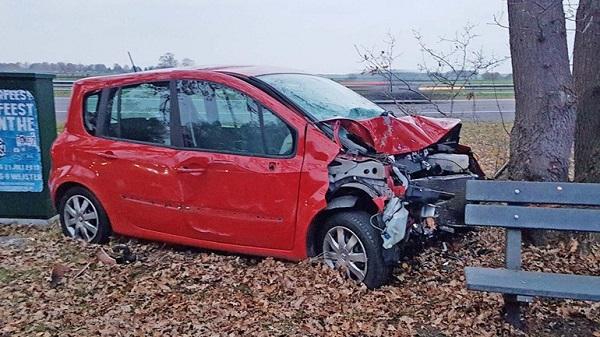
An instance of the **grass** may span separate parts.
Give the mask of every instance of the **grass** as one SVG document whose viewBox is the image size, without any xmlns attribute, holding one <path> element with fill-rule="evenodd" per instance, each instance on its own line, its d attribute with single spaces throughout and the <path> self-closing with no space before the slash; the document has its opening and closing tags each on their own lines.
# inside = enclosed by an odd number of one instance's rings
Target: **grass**
<svg viewBox="0 0 600 337">
<path fill-rule="evenodd" d="M 71 93 L 71 90 L 54 89 L 54 96 L 57 97 L 70 97 Z"/>
<path fill-rule="evenodd" d="M 3 283 L 7 283 L 11 281 L 14 277 L 11 271 L 5 268 L 1 267 L 0 268 L 0 284 Z"/>
</svg>

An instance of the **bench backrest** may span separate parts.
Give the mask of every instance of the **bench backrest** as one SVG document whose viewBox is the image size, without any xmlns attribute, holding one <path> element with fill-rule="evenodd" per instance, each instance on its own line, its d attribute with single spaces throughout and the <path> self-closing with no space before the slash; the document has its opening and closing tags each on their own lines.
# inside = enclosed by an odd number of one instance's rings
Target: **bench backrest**
<svg viewBox="0 0 600 337">
<path fill-rule="evenodd" d="M 600 232 L 600 209 L 592 209 L 556 207 L 548 205 L 595 206 L 600 206 L 600 184 L 508 181 L 467 181 L 466 197 L 467 201 L 473 203 L 505 203 L 509 205 L 487 204 L 467 204 L 465 211 L 465 225 L 488 226 L 525 229 L 541 229 L 571 231 Z"/>
</svg>

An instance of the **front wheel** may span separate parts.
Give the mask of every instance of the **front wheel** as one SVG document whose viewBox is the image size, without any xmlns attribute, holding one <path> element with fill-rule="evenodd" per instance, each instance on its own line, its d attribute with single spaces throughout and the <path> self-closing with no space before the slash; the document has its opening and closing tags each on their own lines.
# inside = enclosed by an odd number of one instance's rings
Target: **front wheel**
<svg viewBox="0 0 600 337">
<path fill-rule="evenodd" d="M 389 280 L 393 268 L 385 264 L 383 256 L 382 240 L 378 231 L 371 226 L 369 213 L 360 211 L 347 211 L 335 213 L 326 219 L 321 235 L 321 244 L 323 257 L 325 264 L 333 268 L 339 268 L 345 270 L 348 276 L 356 281 L 364 283 L 369 288 L 376 288 L 385 284 Z"/>
</svg>

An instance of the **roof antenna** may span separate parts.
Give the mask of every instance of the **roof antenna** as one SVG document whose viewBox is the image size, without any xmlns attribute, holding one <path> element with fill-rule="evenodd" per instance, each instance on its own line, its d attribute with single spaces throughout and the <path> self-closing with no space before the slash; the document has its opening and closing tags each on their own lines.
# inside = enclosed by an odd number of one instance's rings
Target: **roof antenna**
<svg viewBox="0 0 600 337">
<path fill-rule="evenodd" d="M 137 73 L 140 68 L 137 67 L 134 62 L 130 52 L 129 51 L 127 52 L 131 63 L 133 67 L 133 71 Z"/>
</svg>

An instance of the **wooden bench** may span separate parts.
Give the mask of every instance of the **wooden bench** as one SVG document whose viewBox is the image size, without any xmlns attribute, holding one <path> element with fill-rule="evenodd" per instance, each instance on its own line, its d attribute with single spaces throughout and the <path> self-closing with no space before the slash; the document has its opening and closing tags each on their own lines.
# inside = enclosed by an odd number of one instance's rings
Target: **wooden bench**
<svg viewBox="0 0 600 337">
<path fill-rule="evenodd" d="M 465 211 L 465 224 L 475 226 L 506 227 L 505 254 L 505 268 L 501 269 L 474 267 L 465 267 L 466 285 L 469 290 L 504 293 L 505 319 L 513 325 L 520 327 L 520 303 L 528 296 L 535 296 L 596 301 L 600 301 L 600 277 L 592 276 L 521 271 L 521 229 L 536 229 L 566 231 L 600 232 L 600 209 L 582 208 L 546 207 L 550 205 L 585 206 L 600 207 L 600 184 L 499 181 L 468 181 L 466 192 L 467 205 Z"/>
</svg>

